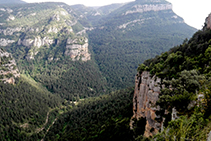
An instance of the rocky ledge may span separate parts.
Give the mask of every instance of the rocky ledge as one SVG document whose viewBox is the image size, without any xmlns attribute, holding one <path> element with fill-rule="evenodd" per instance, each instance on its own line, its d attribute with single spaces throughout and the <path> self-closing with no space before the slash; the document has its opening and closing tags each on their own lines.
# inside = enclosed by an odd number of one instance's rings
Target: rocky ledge
<svg viewBox="0 0 211 141">
<path fill-rule="evenodd" d="M 13 84 L 15 83 L 15 79 L 16 77 L 20 77 L 20 74 L 18 69 L 17 68 L 16 63 L 14 59 L 11 54 L 7 52 L 2 49 L 0 49 L 0 80 L 4 82 L 4 83 L 8 83 Z"/>
<path fill-rule="evenodd" d="M 81 59 L 83 61 L 87 61 L 91 59 L 91 56 L 88 51 L 88 39 L 84 37 L 80 38 L 72 39 L 71 38 L 67 39 L 67 42 L 65 54 L 66 55 L 71 57 L 73 61 L 79 60 Z"/>
<path fill-rule="evenodd" d="M 205 25 L 203 29 L 206 30 L 207 29 L 211 29 L 211 12 L 208 17 L 207 17 L 205 21 Z"/>
<path fill-rule="evenodd" d="M 146 71 L 144 71 L 140 76 L 138 73 L 135 79 L 135 88 L 133 100 L 133 117 L 131 118 L 130 127 L 132 129 L 133 129 L 134 119 L 139 120 L 143 118 L 147 120 L 146 121 L 144 136 L 147 137 L 153 136 L 155 134 L 161 129 L 162 125 L 162 123 L 159 123 L 154 119 L 158 116 L 154 113 L 158 110 L 159 110 L 159 107 L 155 107 L 156 102 L 158 101 L 158 97 L 160 93 L 160 87 L 161 79 L 156 77 L 157 76 L 150 77 L 150 73 Z"/>
<path fill-rule="evenodd" d="M 123 15 L 126 15 L 136 13 L 141 13 L 151 11 L 159 11 L 166 10 L 170 10 L 172 9 L 172 5 L 170 4 L 153 4 L 147 5 L 149 4 L 145 4 L 143 5 L 136 5 L 131 8 L 133 9 L 128 11 Z"/>
</svg>

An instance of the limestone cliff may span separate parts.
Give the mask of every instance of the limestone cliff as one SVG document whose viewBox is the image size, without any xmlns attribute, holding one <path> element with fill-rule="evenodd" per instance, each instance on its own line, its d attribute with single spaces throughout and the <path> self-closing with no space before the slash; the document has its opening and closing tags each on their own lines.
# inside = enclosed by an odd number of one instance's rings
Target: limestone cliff
<svg viewBox="0 0 211 141">
<path fill-rule="evenodd" d="M 160 93 L 160 87 L 161 79 L 156 77 L 156 76 L 151 77 L 149 72 L 145 71 L 140 75 L 138 74 L 135 79 L 135 88 L 133 102 L 133 112 L 134 114 L 132 118 L 131 119 L 130 126 L 132 130 L 133 128 L 134 119 L 140 120 L 141 118 L 145 118 L 146 120 L 145 131 L 144 136 L 147 137 L 151 136 L 157 133 L 161 128 L 162 124 L 157 122 L 155 119 L 157 116 L 155 113 L 158 109 L 159 111 L 159 107 L 155 107 L 155 105 L 158 99 L 158 97 Z"/>
<path fill-rule="evenodd" d="M 205 23 L 205 25 L 203 29 L 205 30 L 206 29 L 211 29 L 211 14 L 208 14 L 210 15 L 206 18 Z"/>
<path fill-rule="evenodd" d="M 172 5 L 170 4 L 146 4 L 142 5 L 136 5 L 131 8 L 133 9 L 128 11 L 123 15 L 126 15 L 136 13 L 141 13 L 151 11 L 159 11 L 166 10 L 170 10 L 172 9 Z"/>
<path fill-rule="evenodd" d="M 2 49 L 0 49 L 0 80 L 4 82 L 5 83 L 9 83 L 13 84 L 15 83 L 15 79 L 16 77 L 20 77 L 20 74 L 18 69 L 17 68 L 16 63 L 11 54 L 7 52 Z"/>
<path fill-rule="evenodd" d="M 91 56 L 88 51 L 88 39 L 84 37 L 82 38 L 78 38 L 74 39 L 68 38 L 67 41 L 66 49 L 65 54 L 66 55 L 71 57 L 73 61 L 78 60 L 87 61 L 91 59 Z"/>
</svg>

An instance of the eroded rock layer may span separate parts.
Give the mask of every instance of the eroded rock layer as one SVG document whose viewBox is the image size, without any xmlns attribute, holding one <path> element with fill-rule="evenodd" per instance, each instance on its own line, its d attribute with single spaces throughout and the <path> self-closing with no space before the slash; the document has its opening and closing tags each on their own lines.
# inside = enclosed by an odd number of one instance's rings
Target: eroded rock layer
<svg viewBox="0 0 211 141">
<path fill-rule="evenodd" d="M 144 136 L 147 137 L 151 136 L 157 133 L 161 128 L 161 123 L 159 123 L 154 119 L 158 116 L 154 113 L 160 108 L 154 106 L 158 100 L 158 97 L 160 93 L 160 87 L 161 79 L 156 77 L 156 76 L 151 77 L 149 72 L 145 71 L 140 75 L 138 74 L 135 79 L 135 88 L 133 102 L 133 112 L 134 114 L 131 120 L 130 126 L 132 130 L 133 128 L 134 119 L 139 120 L 142 118 L 146 118 L 146 122 Z"/>
<path fill-rule="evenodd" d="M 20 77 L 20 74 L 18 69 L 17 68 L 16 63 L 14 59 L 11 54 L 7 52 L 2 49 L 0 49 L 0 80 L 4 82 L 4 83 L 8 83 L 13 84 L 15 83 L 15 79 L 16 77 Z"/>
</svg>

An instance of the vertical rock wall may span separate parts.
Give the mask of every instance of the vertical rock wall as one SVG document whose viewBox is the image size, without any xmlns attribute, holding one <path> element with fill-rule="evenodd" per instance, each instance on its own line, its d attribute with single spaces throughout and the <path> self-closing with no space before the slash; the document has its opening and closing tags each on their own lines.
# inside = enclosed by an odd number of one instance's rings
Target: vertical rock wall
<svg viewBox="0 0 211 141">
<path fill-rule="evenodd" d="M 145 71 L 140 75 L 138 74 L 135 79 L 135 88 L 133 102 L 133 112 L 134 114 L 132 118 L 131 119 L 130 126 L 132 130 L 133 128 L 134 119 L 136 119 L 138 120 L 142 118 L 146 118 L 146 122 L 144 136 L 147 137 L 151 136 L 157 133 L 161 128 L 161 123 L 156 122 L 155 119 L 158 116 L 154 113 L 160 108 L 154 106 L 158 100 L 158 97 L 160 93 L 160 89 L 161 79 L 156 77 L 157 76 L 150 77 L 150 73 L 146 71 Z"/>
</svg>

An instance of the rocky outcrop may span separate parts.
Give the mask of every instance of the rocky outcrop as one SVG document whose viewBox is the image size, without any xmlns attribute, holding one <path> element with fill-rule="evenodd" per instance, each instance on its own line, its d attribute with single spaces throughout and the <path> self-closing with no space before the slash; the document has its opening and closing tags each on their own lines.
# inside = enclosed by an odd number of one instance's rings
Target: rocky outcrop
<svg viewBox="0 0 211 141">
<path fill-rule="evenodd" d="M 42 38 L 40 36 L 36 36 L 38 37 L 35 37 L 35 39 L 22 39 L 24 40 L 19 39 L 18 41 L 18 45 L 22 45 L 27 47 L 30 48 L 26 57 L 27 60 L 31 60 L 34 59 L 34 56 L 37 55 L 38 51 L 39 53 L 39 48 L 42 46 L 47 45 L 45 46 L 49 46 L 54 43 L 54 40 L 49 38 L 50 37 L 46 37 Z"/>
<path fill-rule="evenodd" d="M 15 31 L 16 32 L 19 32 L 23 29 L 21 27 L 18 27 L 14 28 L 10 28 L 4 29 L 0 29 L 0 33 L 2 33 L 6 36 L 9 35 L 13 35 Z"/>
<path fill-rule="evenodd" d="M 205 25 L 203 29 L 206 30 L 207 29 L 211 29 L 211 14 L 208 14 L 210 15 L 206 18 L 205 23 Z"/>
<path fill-rule="evenodd" d="M 166 10 L 170 10 L 172 9 L 172 5 L 170 4 L 153 4 L 147 5 L 149 4 L 146 4 L 142 5 L 136 5 L 132 7 L 132 10 L 130 10 L 123 14 L 124 15 L 126 15 L 136 13 L 141 13 L 151 11 L 159 11 Z"/>
<path fill-rule="evenodd" d="M 142 21 L 140 19 L 136 19 L 138 20 L 131 21 L 127 23 L 123 24 L 117 27 L 120 29 L 124 29 L 130 24 L 136 23 Z M 143 22 L 143 19 L 142 20 Z"/>
<path fill-rule="evenodd" d="M 21 44 L 27 47 L 35 46 L 36 47 L 40 48 L 42 46 L 46 45 L 50 45 L 54 43 L 54 40 L 49 38 L 50 37 L 44 37 L 43 40 L 40 36 L 36 36 L 38 37 L 35 37 L 35 39 L 23 39 L 21 42 L 21 38 L 20 40 L 19 38 L 18 45 L 22 45 Z"/>
<path fill-rule="evenodd" d="M 10 15 L 7 19 L 7 21 L 11 21 L 15 20 L 15 17 L 12 15 Z"/>
<path fill-rule="evenodd" d="M 154 119 L 158 116 L 154 113 L 158 110 L 159 110 L 159 107 L 155 107 L 156 102 L 158 101 L 158 97 L 160 93 L 160 89 L 161 79 L 156 77 L 156 76 L 151 77 L 149 72 L 145 71 L 140 75 L 137 75 L 135 81 L 135 88 L 133 100 L 133 116 L 131 119 L 130 126 L 132 130 L 133 128 L 134 119 L 139 120 L 142 118 L 146 118 L 145 132 L 143 136 L 148 137 L 152 136 L 157 133 L 161 129 L 162 125 L 162 123 L 159 123 Z"/>
<path fill-rule="evenodd" d="M 7 52 L 2 49 L 0 49 L 0 80 L 4 82 L 4 83 L 8 83 L 13 84 L 15 83 L 15 79 L 16 77 L 20 77 L 20 74 L 18 69 L 17 68 L 16 63 L 14 59 L 11 54 Z"/>
<path fill-rule="evenodd" d="M 91 56 L 88 51 L 88 40 L 87 38 L 77 39 L 79 38 L 73 39 L 69 38 L 68 40 L 67 38 L 67 42 L 65 54 L 66 55 L 71 57 L 73 61 L 78 60 L 87 61 L 91 59 Z"/>
<path fill-rule="evenodd" d="M 10 44 L 15 42 L 15 40 L 11 40 L 2 38 L 0 38 L 0 46 L 8 46 Z"/>
</svg>

